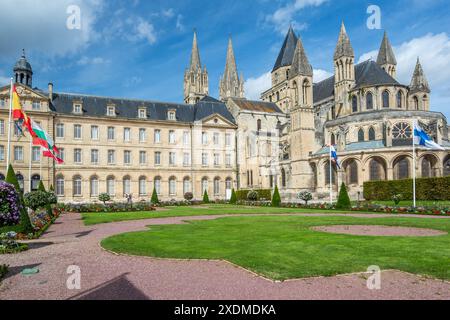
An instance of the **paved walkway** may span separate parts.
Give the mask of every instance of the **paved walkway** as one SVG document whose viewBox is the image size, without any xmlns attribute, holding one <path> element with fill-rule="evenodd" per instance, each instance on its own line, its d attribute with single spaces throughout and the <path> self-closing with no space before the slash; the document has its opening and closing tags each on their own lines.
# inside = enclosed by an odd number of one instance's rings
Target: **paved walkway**
<svg viewBox="0 0 450 320">
<path fill-rule="evenodd" d="M 186 220 L 205 220 L 216 219 L 224 216 L 202 216 L 153 219 L 84 226 L 80 214 L 66 214 L 61 217 L 45 234 L 40 240 L 31 242 L 29 251 L 14 255 L 0 255 L 0 264 L 5 263 L 10 265 L 10 272 L 0 285 L 0 300 L 7 299 L 186 299 L 321 299 L 450 299 L 450 283 L 438 280 L 428 279 L 398 271 L 383 271 L 382 276 L 382 290 L 367 290 L 364 274 L 345 275 L 325 278 L 312 278 L 275 283 L 257 276 L 245 270 L 221 261 L 180 261 L 116 255 L 102 249 L 98 243 L 106 237 L 116 234 L 144 229 L 149 225 L 173 224 L 182 223 Z M 67 290 L 66 282 L 68 278 L 67 269 L 71 264 L 81 267 L 81 290 Z M 30 276 L 20 274 L 23 268 L 38 267 L 40 273 Z M 381 216 L 354 214 L 370 218 Z"/>
</svg>

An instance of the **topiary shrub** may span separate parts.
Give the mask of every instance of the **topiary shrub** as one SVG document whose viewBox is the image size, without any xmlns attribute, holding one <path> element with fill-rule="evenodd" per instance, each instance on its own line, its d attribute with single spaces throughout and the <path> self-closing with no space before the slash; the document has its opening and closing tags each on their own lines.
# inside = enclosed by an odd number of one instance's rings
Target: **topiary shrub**
<svg viewBox="0 0 450 320">
<path fill-rule="evenodd" d="M 46 208 L 49 203 L 49 195 L 47 192 L 38 190 L 39 191 L 33 191 L 24 195 L 24 200 L 25 206 L 35 211 L 40 208 Z"/>
<path fill-rule="evenodd" d="M 156 188 L 154 188 L 153 191 L 151 199 L 151 203 L 154 205 L 155 205 L 159 204 L 158 193 L 157 195 Z"/>
<path fill-rule="evenodd" d="M 281 197 L 279 193 L 278 187 L 276 186 L 275 185 L 274 195 L 273 193 L 272 200 L 272 206 L 275 207 L 280 207 L 281 203 Z"/>
<path fill-rule="evenodd" d="M 304 203 L 307 205 L 309 204 L 307 203 L 313 199 L 312 194 L 311 192 L 307 191 L 303 191 L 299 193 L 298 192 L 297 198 L 306 202 Z"/>
<path fill-rule="evenodd" d="M 206 189 L 203 196 L 203 202 L 204 204 L 208 204 L 210 201 L 209 202 L 209 197 Z"/>
<path fill-rule="evenodd" d="M 17 225 L 20 221 L 20 207 L 19 196 L 16 190 L 13 185 L 4 182 L 0 182 L 0 227 L 4 226 L 8 226 Z"/>
<path fill-rule="evenodd" d="M 184 199 L 188 201 L 191 201 L 193 198 L 193 193 L 191 192 L 186 192 L 184 195 Z"/>
<path fill-rule="evenodd" d="M 338 200 L 336 206 L 337 209 L 350 209 L 351 207 L 351 203 L 347 190 L 345 183 L 342 183 L 339 194 Z"/>
<path fill-rule="evenodd" d="M 40 180 L 38 188 L 39 192 L 40 191 L 46 192 L 46 190 L 42 180 Z"/>
<path fill-rule="evenodd" d="M 229 201 L 230 204 L 236 204 L 237 202 L 237 198 L 236 193 L 234 189 L 233 187 L 231 197 Z"/>
<path fill-rule="evenodd" d="M 98 196 L 99 201 L 102 201 L 105 206 L 107 204 L 105 203 L 111 200 L 111 199 L 110 195 L 107 193 L 103 193 L 99 194 L 99 198 Z"/>
<path fill-rule="evenodd" d="M 13 185 L 18 195 L 19 203 L 18 202 L 20 213 L 20 218 L 21 232 L 26 233 L 28 233 L 33 232 L 33 228 L 24 203 L 22 190 L 20 188 L 16 175 L 12 166 L 13 165 L 9 165 L 7 173 L 6 182 Z"/>
<path fill-rule="evenodd" d="M 247 200 L 252 201 L 258 201 L 259 197 L 259 195 L 257 191 L 253 190 L 249 191 L 251 192 L 248 192 L 247 196 Z"/>
<path fill-rule="evenodd" d="M 401 203 L 402 196 L 401 194 L 397 194 L 392 196 L 392 200 L 396 206 L 399 205 L 400 201 Z"/>
</svg>

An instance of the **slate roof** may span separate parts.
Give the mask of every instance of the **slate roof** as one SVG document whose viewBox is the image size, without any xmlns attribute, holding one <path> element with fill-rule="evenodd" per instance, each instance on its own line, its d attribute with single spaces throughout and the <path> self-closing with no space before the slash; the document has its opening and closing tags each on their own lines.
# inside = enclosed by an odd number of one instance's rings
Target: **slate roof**
<svg viewBox="0 0 450 320">
<path fill-rule="evenodd" d="M 274 113 L 283 113 L 275 103 L 259 101 L 251 101 L 251 100 L 232 98 L 234 99 L 231 99 L 240 109 L 259 112 Z"/>
<path fill-rule="evenodd" d="M 285 66 L 289 66 L 292 64 L 297 43 L 298 38 L 297 37 L 291 26 L 287 34 L 279 54 L 272 72 L 280 68 Z"/>
<path fill-rule="evenodd" d="M 346 152 L 364 150 L 385 148 L 384 142 L 381 140 L 374 140 L 376 141 L 371 141 L 359 142 L 353 143 L 346 145 L 345 150 L 336 150 L 339 152 Z M 326 146 L 317 151 L 314 155 L 320 155 L 329 154 L 329 148 L 330 147 Z"/>
<path fill-rule="evenodd" d="M 387 32 L 385 32 L 379 52 L 377 59 L 377 64 L 381 66 L 381 65 L 388 64 L 397 65 L 397 62 L 391 45 L 387 35 Z"/>
<path fill-rule="evenodd" d="M 356 65 L 355 66 L 355 77 L 356 85 L 354 89 L 366 86 L 383 85 L 401 85 L 393 78 L 386 72 L 374 61 L 369 60 Z M 314 102 L 318 102 L 330 97 L 334 96 L 334 76 L 333 76 L 318 83 L 314 84 Z"/>
<path fill-rule="evenodd" d="M 171 103 L 140 100 L 126 99 L 62 93 L 55 93 L 52 102 L 52 108 L 55 112 L 63 114 L 73 114 L 73 104 L 78 101 L 82 102 L 83 108 L 83 115 L 93 117 L 107 117 L 107 105 L 115 105 L 116 118 L 129 119 L 138 119 L 138 109 L 145 107 L 147 111 L 147 120 L 158 120 L 162 121 L 167 120 L 167 114 L 168 110 L 172 109 L 176 110 L 176 117 L 178 122 L 192 123 L 217 113 L 235 125 L 235 120 L 227 108 L 225 104 L 211 97 L 206 97 L 195 105 Z"/>
</svg>

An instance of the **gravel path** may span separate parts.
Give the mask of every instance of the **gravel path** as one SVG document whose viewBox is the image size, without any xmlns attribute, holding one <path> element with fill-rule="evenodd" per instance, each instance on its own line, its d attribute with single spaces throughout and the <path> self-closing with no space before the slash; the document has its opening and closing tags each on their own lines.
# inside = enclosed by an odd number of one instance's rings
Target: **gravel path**
<svg viewBox="0 0 450 320">
<path fill-rule="evenodd" d="M 102 249 L 99 244 L 102 239 L 115 234 L 146 229 L 147 225 L 178 224 L 186 220 L 210 220 L 225 216 L 206 216 L 165 218 L 122 222 L 96 225 L 87 227 L 83 225 L 80 214 L 65 214 L 45 234 L 40 240 L 30 242 L 31 250 L 15 255 L 0 255 L 0 264 L 5 263 L 10 265 L 10 272 L 0 285 L 0 299 L 126 299 L 185 299 L 189 300 L 204 299 L 344 299 L 450 299 L 450 283 L 443 281 L 426 278 L 398 271 L 382 271 L 382 290 L 369 290 L 366 286 L 366 274 L 355 274 L 330 277 L 311 278 L 281 282 L 272 282 L 257 276 L 248 271 L 223 261 L 181 261 L 116 255 Z M 68 278 L 67 268 L 72 265 L 80 266 L 81 272 L 81 290 L 67 290 L 66 282 Z M 38 267 L 40 272 L 30 277 L 20 274 L 23 268 Z M 387 215 L 366 215 L 356 214 L 351 216 L 373 218 Z"/>
</svg>

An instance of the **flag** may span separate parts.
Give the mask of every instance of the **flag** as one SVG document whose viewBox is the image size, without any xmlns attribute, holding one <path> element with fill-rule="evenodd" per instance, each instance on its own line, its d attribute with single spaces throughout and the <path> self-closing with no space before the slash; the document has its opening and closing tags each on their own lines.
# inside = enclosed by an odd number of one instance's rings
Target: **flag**
<svg viewBox="0 0 450 320">
<path fill-rule="evenodd" d="M 16 87 L 14 84 L 13 87 L 12 94 L 13 92 L 12 99 L 12 111 L 13 119 L 16 120 L 23 120 L 25 117 L 25 115 L 23 111 L 19 96 L 17 92 Z"/>
<path fill-rule="evenodd" d="M 31 124 L 31 133 L 33 137 L 33 144 L 41 146 L 48 150 L 55 151 L 53 152 L 58 152 L 53 140 L 36 122 L 31 119 L 30 118 Z"/>
<path fill-rule="evenodd" d="M 330 151 L 332 159 L 332 160 L 336 165 L 340 170 L 340 167 L 338 159 L 337 152 L 334 146 L 332 144 L 330 147 Z"/>
<path fill-rule="evenodd" d="M 427 135 L 427 134 L 420 126 L 415 120 L 414 122 L 414 144 L 417 145 L 423 146 L 429 149 L 440 150 L 446 150 Z"/>
<path fill-rule="evenodd" d="M 63 164 L 64 162 L 63 160 L 58 157 L 49 150 L 48 149 L 43 152 L 43 156 L 46 157 L 54 159 L 58 164 Z"/>
</svg>

